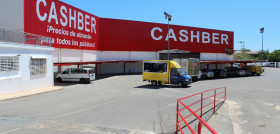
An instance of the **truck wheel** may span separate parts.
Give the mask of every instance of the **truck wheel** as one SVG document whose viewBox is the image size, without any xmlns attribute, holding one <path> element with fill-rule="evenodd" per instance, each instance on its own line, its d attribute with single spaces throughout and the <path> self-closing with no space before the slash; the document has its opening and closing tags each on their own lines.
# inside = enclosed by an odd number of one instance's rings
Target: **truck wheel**
<svg viewBox="0 0 280 134">
<path fill-rule="evenodd" d="M 162 86 L 162 84 L 160 80 L 158 83 L 159 86 Z"/>
<path fill-rule="evenodd" d="M 63 80 L 59 77 L 58 79 L 57 77 L 57 82 L 61 83 L 62 81 Z"/>
<path fill-rule="evenodd" d="M 157 81 L 151 81 L 152 86 L 156 86 L 157 85 Z"/>
<path fill-rule="evenodd" d="M 85 83 L 87 81 L 85 79 L 81 78 L 80 81 L 80 83 Z"/>
<path fill-rule="evenodd" d="M 260 74 L 257 74 L 257 76 L 260 76 Z"/>
<path fill-rule="evenodd" d="M 206 76 L 204 75 L 201 76 L 202 79 L 206 79 Z"/>
<path fill-rule="evenodd" d="M 183 87 L 184 86 L 183 82 L 179 82 L 178 85 L 178 87 Z"/>
</svg>

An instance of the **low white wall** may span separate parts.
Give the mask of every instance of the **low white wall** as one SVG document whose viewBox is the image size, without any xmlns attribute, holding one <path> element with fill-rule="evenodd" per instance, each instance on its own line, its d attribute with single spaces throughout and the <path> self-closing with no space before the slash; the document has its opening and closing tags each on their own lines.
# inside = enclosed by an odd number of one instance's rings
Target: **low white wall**
<svg viewBox="0 0 280 134">
<path fill-rule="evenodd" d="M 19 57 L 19 71 L 13 72 L 8 72 L 0 73 L 0 94 L 4 94 L 13 93 L 19 92 L 27 90 L 43 88 L 52 87 L 53 85 L 53 53 L 54 49 L 49 47 L 44 47 L 29 45 L 18 44 L 6 43 L 0 42 L 0 56 L 14 56 L 18 55 Z M 30 73 L 30 71 L 31 57 L 39 57 L 46 58 L 47 60 L 47 71 L 46 75 L 41 77 L 35 78 L 31 78 Z"/>
</svg>

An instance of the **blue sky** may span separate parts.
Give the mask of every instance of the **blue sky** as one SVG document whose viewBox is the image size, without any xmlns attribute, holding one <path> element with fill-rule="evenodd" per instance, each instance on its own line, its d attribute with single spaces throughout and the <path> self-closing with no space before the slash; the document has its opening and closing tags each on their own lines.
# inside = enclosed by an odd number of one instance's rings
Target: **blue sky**
<svg viewBox="0 0 280 134">
<path fill-rule="evenodd" d="M 100 17 L 140 21 L 162 23 L 167 23 L 163 14 L 164 11 L 172 15 L 172 19 L 171 24 L 189 26 L 206 28 L 230 31 L 234 31 L 234 46 L 235 50 L 239 50 L 242 46 L 237 42 L 241 41 L 245 41 L 245 48 L 250 49 L 253 51 L 257 51 L 261 49 L 262 45 L 261 40 L 260 28 L 264 26 L 264 50 L 269 49 L 270 53 L 276 49 L 280 49 L 280 43 L 276 40 L 280 38 L 280 0 L 60 0 L 64 2 Z"/>
</svg>

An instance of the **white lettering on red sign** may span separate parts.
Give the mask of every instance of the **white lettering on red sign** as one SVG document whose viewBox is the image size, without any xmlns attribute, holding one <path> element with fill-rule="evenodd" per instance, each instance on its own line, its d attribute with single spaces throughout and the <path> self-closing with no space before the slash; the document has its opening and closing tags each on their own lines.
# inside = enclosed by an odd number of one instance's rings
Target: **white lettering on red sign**
<svg viewBox="0 0 280 134">
<path fill-rule="evenodd" d="M 229 38 L 227 34 L 213 33 L 210 34 L 209 32 L 194 31 L 190 31 L 190 37 L 188 35 L 189 32 L 187 30 L 183 29 L 179 31 L 179 41 L 182 42 L 188 42 L 190 38 L 190 42 L 194 42 L 208 44 L 224 44 L 229 45 L 228 41 L 228 37 Z M 159 27 L 153 27 L 151 31 L 151 37 L 155 40 L 162 40 L 163 36 L 162 37 L 163 30 Z M 168 36 L 169 34 L 169 39 L 174 39 L 172 40 L 177 41 L 176 34 L 172 28 L 171 28 L 165 38 L 166 42 L 168 40 Z"/>
<path fill-rule="evenodd" d="M 48 7 L 46 0 L 37 0 L 36 5 L 36 12 L 38 17 L 40 21 L 48 21 L 48 23 L 54 22 L 59 25 L 59 24 L 66 28 L 67 25 L 71 28 L 73 24 L 74 28 L 74 29 L 83 30 L 87 32 L 95 33 L 96 35 L 96 19 L 93 17 L 91 17 L 75 10 L 71 11 L 73 10 L 70 8 L 68 9 L 64 6 L 59 7 L 60 9 L 61 10 L 57 10 L 57 8 L 55 4 L 55 2 L 52 2 L 50 7 L 48 8 L 50 9 L 49 12 L 44 12 L 40 10 L 40 4 L 43 4 L 44 7 Z M 58 13 L 63 17 L 59 18 L 58 19 L 58 14 L 56 13 Z M 68 14 L 70 16 L 67 16 L 67 12 Z"/>
</svg>

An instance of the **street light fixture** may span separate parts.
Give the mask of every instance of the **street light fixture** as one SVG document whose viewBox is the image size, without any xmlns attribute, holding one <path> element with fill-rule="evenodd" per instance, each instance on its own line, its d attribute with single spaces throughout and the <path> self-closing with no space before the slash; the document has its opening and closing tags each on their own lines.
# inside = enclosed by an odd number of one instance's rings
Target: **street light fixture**
<svg viewBox="0 0 280 134">
<path fill-rule="evenodd" d="M 170 56 L 169 49 L 170 51 L 169 42 L 169 21 L 171 21 L 172 16 L 169 14 L 165 12 L 164 11 L 165 19 L 168 19 L 168 60 L 170 60 Z"/>
<path fill-rule="evenodd" d="M 261 29 L 260 27 L 260 32 L 262 35 L 262 55 L 261 59 L 263 59 L 264 54 L 263 45 L 263 39 L 264 27 L 262 27 Z"/>
<path fill-rule="evenodd" d="M 244 52 L 245 50 L 245 44 L 244 46 L 245 41 L 239 41 L 238 43 L 242 44 L 241 45 L 241 52 Z"/>
</svg>

